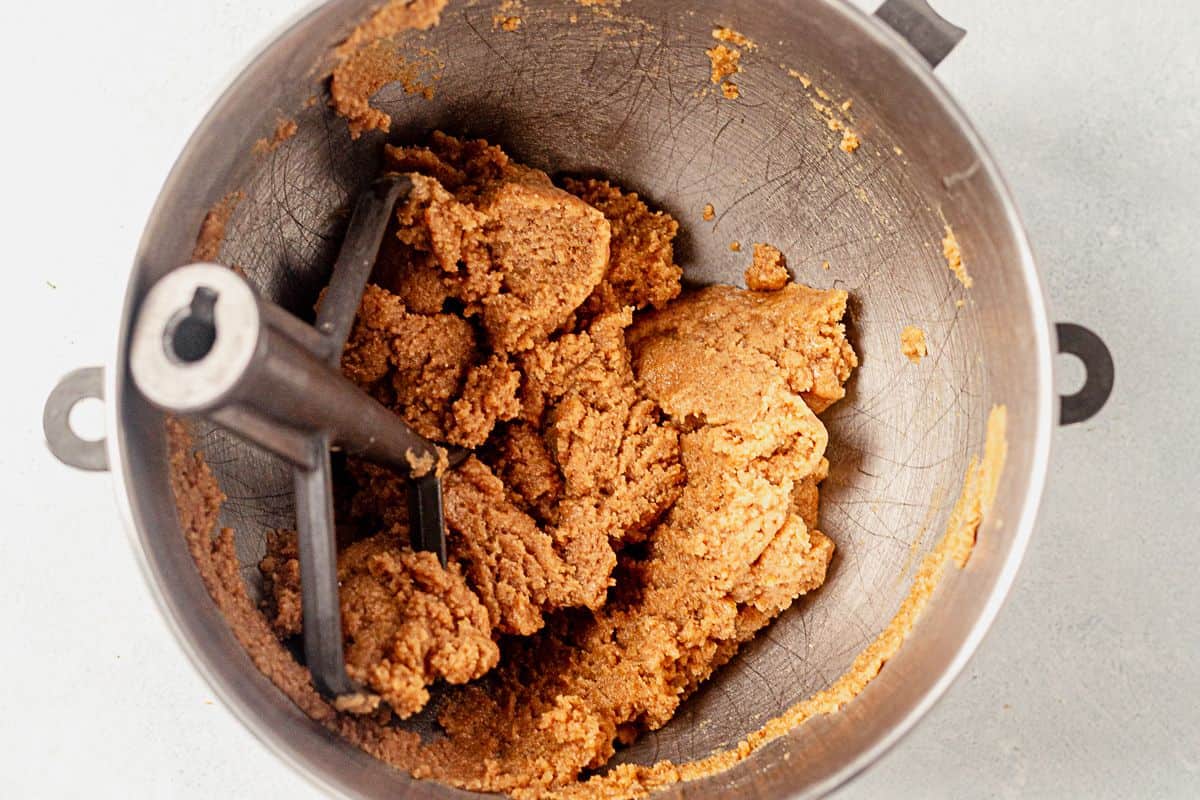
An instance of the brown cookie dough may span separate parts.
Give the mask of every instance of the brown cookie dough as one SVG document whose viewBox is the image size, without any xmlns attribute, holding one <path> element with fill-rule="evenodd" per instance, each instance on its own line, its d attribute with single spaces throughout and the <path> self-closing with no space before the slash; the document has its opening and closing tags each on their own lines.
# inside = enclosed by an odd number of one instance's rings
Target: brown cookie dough
<svg viewBox="0 0 1200 800">
<path fill-rule="evenodd" d="M 388 148 L 388 169 L 411 173 L 415 192 L 399 206 L 342 360 L 344 373 L 432 439 L 470 447 L 475 455 L 445 476 L 449 565 L 410 549 L 405 480 L 380 467 L 349 460 L 335 482 L 346 541 L 340 542 L 339 578 L 348 671 L 371 692 L 336 718 L 339 731 L 393 763 L 466 789 L 531 795 L 568 785 L 612 757 L 615 745 L 666 723 L 686 697 L 797 597 L 821 585 L 835 545 L 817 528 L 819 485 L 828 472 L 826 430 L 815 414 L 840 398 L 856 360 L 842 326 L 847 294 L 788 284 L 780 251 L 758 245 L 750 284 L 775 291 L 745 291 L 722 285 L 680 295 L 681 271 L 672 258 L 677 222 L 607 181 L 569 180 L 559 190 L 544 173 L 516 164 L 491 145 L 434 134 L 427 147 Z M 288 637 L 303 629 L 295 534 L 275 532 L 262 563 L 266 615 L 276 636 Z M 427 744 L 379 727 L 383 715 L 409 716 L 427 704 L 433 683 L 447 685 L 436 716 L 445 734 Z"/>
<path fill-rule="evenodd" d="M 424 31 L 436 25 L 448 0 L 386 0 L 334 50 L 335 64 L 329 77 L 330 104 L 338 114 L 346 119 L 351 138 L 356 138 L 371 130 L 389 131 L 391 120 L 390 115 L 370 105 L 371 98 L 388 83 L 399 82 L 407 93 L 432 98 L 434 90 L 431 84 L 440 65 L 427 50 L 420 61 L 414 61 L 401 55 L 398 46 L 400 38 L 410 31 Z"/>
<path fill-rule="evenodd" d="M 921 359 L 927 355 L 927 345 L 925 333 L 920 327 L 909 325 L 902 330 L 900 337 L 902 354 L 911 362 L 915 364 L 920 363 Z"/>
<path fill-rule="evenodd" d="M 677 341 L 720 347 L 723 339 L 735 338 L 765 357 L 784 379 L 789 389 L 799 394 L 814 413 L 820 413 L 845 395 L 844 384 L 858 360 L 844 333 L 842 322 L 848 297 L 843 290 L 821 291 L 797 284 L 790 284 L 775 293 L 748 292 L 727 286 L 710 286 L 682 297 L 662 311 L 653 315 L 631 332 L 630 343 L 635 350 L 644 337 L 670 331 Z"/>
<path fill-rule="evenodd" d="M 492 628 L 487 610 L 467 585 L 457 562 L 443 569 L 434 554 L 400 547 L 385 533 L 351 545 L 339 555 L 338 573 L 348 675 L 377 693 L 401 717 L 422 709 L 429 697 L 427 687 L 439 678 L 449 683 L 463 683 L 481 676 L 499 661 L 499 650 L 491 635 Z"/>
<path fill-rule="evenodd" d="M 678 497 L 684 478 L 676 429 L 666 425 L 655 403 L 638 395 L 625 336 L 635 308 L 664 304 L 678 294 L 680 271 L 671 258 L 676 222 L 605 182 L 578 181 L 559 191 L 543 173 L 512 163 L 497 147 L 435 135 L 429 148 L 392 148 L 389 166 L 413 169 L 414 193 L 397 211 L 392 242 L 382 255 L 343 356 L 343 371 L 429 438 L 478 449 L 479 455 L 446 477 L 445 494 L 452 579 L 437 585 L 407 549 L 407 511 L 402 480 L 383 469 L 352 463 L 350 483 L 339 484 L 354 520 L 371 536 L 370 557 L 358 557 L 362 542 L 342 554 L 343 605 L 358 603 L 354 624 L 346 624 L 350 670 L 403 716 L 418 710 L 428 697 L 425 687 L 439 678 L 453 684 L 472 679 L 496 664 L 498 652 L 476 640 L 504 634 L 529 635 L 542 627 L 545 614 L 558 608 L 602 606 L 621 545 L 641 539 Z M 285 634 L 299 631 L 298 567 L 288 534 L 274 534 L 270 553 L 262 563 L 274 628 Z M 469 663 L 441 668 L 431 654 L 456 647 L 470 653 Z M 390 607 L 406 603 L 411 607 L 399 617 Z M 473 613 L 469 596 L 486 614 Z"/>
<path fill-rule="evenodd" d="M 970 274 L 964 261 L 960 245 L 951 226 L 947 224 L 944 229 L 945 233 L 941 243 L 943 255 L 951 272 L 964 288 L 969 289 L 973 286 L 973 278 Z"/>
<path fill-rule="evenodd" d="M 206 214 L 192 252 L 192 261 L 197 262 L 215 262 L 219 257 L 228 224 L 239 203 L 244 199 L 244 192 L 235 191 L 226 195 L 211 208 Z"/>
<path fill-rule="evenodd" d="M 786 267 L 786 262 L 781 251 L 771 245 L 763 243 L 755 243 L 753 250 L 753 259 L 751 264 L 746 270 L 744 275 L 747 287 L 755 291 L 776 291 L 781 289 L 790 281 L 790 275 Z"/>
<path fill-rule="evenodd" d="M 710 79 L 713 84 L 720 84 L 728 78 L 741 71 L 740 62 L 741 52 L 722 44 L 718 44 L 707 50 L 706 54 L 710 60 Z"/>
<path fill-rule="evenodd" d="M 630 741 L 642 729 L 663 726 L 690 693 L 757 631 L 800 595 L 822 584 L 834 543 L 815 528 L 816 483 L 825 476 L 827 433 L 778 364 L 760 348 L 753 322 L 745 322 L 742 335 L 697 339 L 686 331 L 704 318 L 673 313 L 673 305 L 640 321 L 630 330 L 635 369 L 646 397 L 659 405 L 679 434 L 687 482 L 679 498 L 649 537 L 645 557 L 622 559 L 617 594 L 592 616 L 565 616 L 528 644 L 521 646 L 488 678 L 451 697 L 438 716 L 451 741 L 465 753 L 464 763 L 482 765 L 461 784 L 468 787 L 531 793 L 575 780 L 582 770 L 600 766 L 612 756 L 616 741 Z M 713 307 L 692 304 L 692 311 L 704 315 Z M 502 764 L 499 774 L 484 771 L 487 764 Z"/>
<path fill-rule="evenodd" d="M 678 223 L 670 216 L 660 211 L 653 211 L 634 193 L 625 192 L 606 181 L 567 179 L 564 183 L 567 190 L 603 213 L 610 224 L 611 234 L 610 246 L 611 255 L 607 271 L 592 295 L 584 305 L 583 312 L 592 314 L 615 311 L 626 306 L 639 310 L 649 307 L 660 308 L 678 296 L 682 271 L 673 261 L 673 241 L 678 231 Z"/>
</svg>

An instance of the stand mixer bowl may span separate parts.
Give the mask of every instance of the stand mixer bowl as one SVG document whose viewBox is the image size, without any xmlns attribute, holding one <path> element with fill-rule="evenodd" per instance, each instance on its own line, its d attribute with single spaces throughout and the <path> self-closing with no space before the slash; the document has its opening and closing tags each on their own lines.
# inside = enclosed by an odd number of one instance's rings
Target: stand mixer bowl
<svg viewBox="0 0 1200 800">
<path fill-rule="evenodd" d="M 862 360 L 845 399 L 827 413 L 832 472 L 822 489 L 822 527 L 839 547 L 825 587 L 795 604 L 686 702 L 672 722 L 619 753 L 617 761 L 693 760 L 730 745 L 834 680 L 887 624 L 906 594 L 915 567 L 941 536 L 972 454 L 981 452 L 989 408 L 1008 406 L 1008 457 L 993 508 L 966 569 L 951 569 L 901 651 L 861 695 L 838 714 L 812 719 L 724 773 L 664 790 L 670 796 L 809 797 L 824 793 L 869 764 L 916 722 L 959 672 L 1000 607 L 1030 535 L 1046 470 L 1052 421 L 1051 336 L 1038 277 L 1016 210 L 987 152 L 916 50 L 885 25 L 833 0 L 662 1 L 588 7 L 564 0 L 526 0 L 515 32 L 494 26 L 492 5 L 452 2 L 435 28 L 408 38 L 437 55 L 432 99 L 390 84 L 373 101 L 394 118 L 390 134 L 370 133 L 354 141 L 321 97 L 331 49 L 370 11 L 371 0 L 330 0 L 290 27 L 250 64 L 210 112 L 181 155 L 148 222 L 129 284 L 114 368 L 108 369 L 109 460 L 152 589 L 185 649 L 222 699 L 285 761 L 335 794 L 358 798 L 467 796 L 445 786 L 415 780 L 365 755 L 305 717 L 252 665 L 203 587 L 181 533 L 170 488 L 163 418 L 133 388 L 126 362 L 130 330 L 142 297 L 163 274 L 189 260 L 205 212 L 232 191 L 245 194 L 227 226 L 220 261 L 240 267 L 265 297 L 306 318 L 329 273 L 350 204 L 379 172 L 384 141 L 417 141 L 432 129 L 489 139 L 523 162 L 552 172 L 608 176 L 681 221 L 676 256 L 689 283 L 741 283 L 749 253 L 731 251 L 731 243 L 769 242 L 783 250 L 798 282 L 850 291 L 850 337 Z M 221 523 L 236 529 L 243 573 L 255 592 L 266 529 L 293 525 L 290 470 L 266 454 L 214 429 L 199 440 L 228 495 Z M 709 82 L 708 48 L 716 25 L 729 25 L 759 45 L 743 57 L 738 100 L 726 100 Z M 859 150 L 848 155 L 811 102 L 814 96 L 788 69 L 804 74 L 838 101 L 851 97 Z M 947 268 L 940 241 L 952 225 L 975 281 L 968 292 Z M 918 367 L 900 355 L 900 330 L 911 323 L 925 329 L 931 351 Z M 254 147 L 282 114 L 296 119 L 297 133 L 267 154 Z M 715 219 L 701 219 L 707 202 L 716 207 Z"/>
</svg>

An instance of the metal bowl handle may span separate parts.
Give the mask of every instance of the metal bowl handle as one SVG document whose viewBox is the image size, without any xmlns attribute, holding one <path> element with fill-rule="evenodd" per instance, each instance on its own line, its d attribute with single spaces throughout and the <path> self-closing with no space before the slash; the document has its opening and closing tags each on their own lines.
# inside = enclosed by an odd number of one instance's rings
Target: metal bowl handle
<svg viewBox="0 0 1200 800">
<path fill-rule="evenodd" d="M 954 48 L 965 35 L 967 31 L 954 25 L 938 14 L 926 0 L 885 0 L 874 13 L 877 17 L 907 41 L 929 64 L 931 68 L 937 66 Z"/>
<path fill-rule="evenodd" d="M 1057 323 L 1058 353 L 1073 355 L 1083 363 L 1086 371 L 1086 382 L 1077 392 L 1061 397 L 1059 424 L 1065 426 L 1085 421 L 1096 415 L 1107 402 L 1114 386 L 1114 364 L 1110 351 L 1099 336 L 1088 328 L 1072 323 Z M 931 68 L 936 67 L 965 36 L 966 31 L 952 24 L 936 12 L 926 0 L 885 0 L 875 11 L 876 17 L 906 40 L 927 62 Z"/>
<path fill-rule="evenodd" d="M 1073 394 L 1061 396 L 1059 424 L 1065 426 L 1085 421 L 1096 415 L 1106 403 L 1113 389 L 1115 375 L 1114 362 L 1110 351 L 1101 338 L 1089 328 L 1073 323 L 1057 323 L 1058 353 L 1073 355 L 1081 361 L 1086 371 L 1086 377 L 1083 386 Z"/>
<path fill-rule="evenodd" d="M 74 407 L 83 400 L 92 398 L 104 400 L 103 368 L 94 366 L 77 369 L 62 378 L 51 392 L 45 404 L 43 414 L 43 429 L 48 448 L 59 461 L 70 466 L 89 471 L 107 471 L 109 467 L 105 439 L 87 440 L 77 435 L 70 425 L 70 414 Z"/>
</svg>

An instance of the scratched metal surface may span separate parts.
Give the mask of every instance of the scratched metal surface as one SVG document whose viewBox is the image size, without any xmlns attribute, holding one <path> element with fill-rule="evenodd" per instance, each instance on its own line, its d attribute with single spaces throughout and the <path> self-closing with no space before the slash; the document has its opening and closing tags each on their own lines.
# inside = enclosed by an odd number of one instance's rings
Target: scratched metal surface
<svg viewBox="0 0 1200 800">
<path fill-rule="evenodd" d="M 1194 480 L 1200 460 L 1200 419 L 1196 414 L 1200 286 L 1196 224 L 1200 214 L 1200 13 L 1190 0 L 1134 4 L 1118 0 L 1005 1 L 937 0 L 937 8 L 969 34 L 938 72 L 992 148 L 1023 210 L 1056 316 L 1091 326 L 1107 341 L 1116 363 L 1116 386 L 1107 406 L 1093 420 L 1058 430 L 1043 511 L 1011 598 L 963 676 L 916 730 L 868 772 L 837 794 L 839 800 L 989 798 L 1200 798 L 1200 550 L 1192 533 L 1200 508 Z M 1083 379 L 1077 364 L 1064 356 L 1059 389 L 1072 392 Z"/>
<path fill-rule="evenodd" d="M 966 142 L 949 134 L 928 101 L 909 93 L 897 98 L 885 68 L 845 68 L 868 57 L 822 2 L 783 35 L 776 21 L 789 5 L 759 4 L 741 16 L 724 3 L 648 4 L 637 12 L 556 2 L 528 2 L 515 33 L 494 29 L 492 4 L 452 4 L 437 29 L 407 38 L 404 51 L 416 61 L 437 65 L 432 100 L 386 87 L 376 101 L 394 117 L 391 141 L 414 141 L 432 129 L 489 138 L 520 159 L 555 173 L 610 175 L 682 223 L 676 253 L 688 281 L 740 283 L 751 243 L 765 240 L 782 248 L 798 281 L 849 290 L 851 338 L 862 360 L 845 400 L 824 415 L 831 434 L 831 475 L 823 487 L 822 526 L 839 547 L 826 586 L 796 604 L 685 704 L 673 722 L 619 754 L 619 760 L 693 759 L 734 743 L 771 717 L 829 684 L 882 629 L 906 594 L 911 573 L 944 527 L 970 456 L 981 448 L 983 420 L 993 402 L 1009 403 L 1018 472 L 1006 478 L 999 498 L 1015 507 L 1024 493 L 1021 444 L 1033 429 L 1029 320 L 1016 298 L 1026 290 L 1011 264 L 1017 255 L 997 227 L 994 191 Z M 378 171 L 382 134 L 351 141 L 323 104 L 302 107 L 316 85 L 310 71 L 281 55 L 276 70 L 301 77 L 237 126 L 241 145 L 270 130 L 277 112 L 296 117 L 299 133 L 267 156 L 206 141 L 208 153 L 224 153 L 187 210 L 192 214 L 234 189 L 246 193 L 229 225 L 221 261 L 242 268 L 263 293 L 304 316 L 327 277 L 350 198 Z M 290 473 L 280 463 L 216 431 L 206 431 L 201 442 L 227 496 L 222 523 L 237 529 L 245 576 L 255 586 L 264 530 L 292 525 Z M 716 22 L 730 24 L 760 44 L 743 59 L 740 101 L 722 99 L 708 82 L 710 33 Z M 788 67 L 804 72 L 838 101 L 850 97 L 864 146 L 847 156 Z M 998 523 L 979 576 L 954 577 L 934 618 L 951 641 L 970 625 L 954 616 L 953 603 L 987 594 L 989 558 L 1004 560 L 1007 534 Z M 939 241 L 946 221 L 955 225 L 978 282 L 966 293 L 946 268 Z M 919 367 L 900 355 L 899 332 L 908 323 L 925 329 L 931 353 Z M 746 787 L 759 779 L 762 761 L 733 775 L 722 788 Z M 178 242 L 160 247 L 156 270 L 187 258 Z M 700 218 L 706 202 L 718 211 L 711 223 Z M 768 797 L 777 783 L 769 781 L 755 790 Z"/>
</svg>

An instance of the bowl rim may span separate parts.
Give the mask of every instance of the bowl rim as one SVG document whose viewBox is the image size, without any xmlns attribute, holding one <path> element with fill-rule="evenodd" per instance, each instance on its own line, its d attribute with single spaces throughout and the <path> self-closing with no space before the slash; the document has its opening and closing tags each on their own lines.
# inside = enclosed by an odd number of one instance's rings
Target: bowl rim
<svg viewBox="0 0 1200 800">
<path fill-rule="evenodd" d="M 1047 475 L 1053 438 L 1055 401 L 1052 339 L 1047 294 L 1016 202 L 983 138 L 926 61 L 901 35 L 877 17 L 843 0 L 811 0 L 838 14 L 874 45 L 891 51 L 946 113 L 948 119 L 978 157 L 980 169 L 994 187 L 1018 256 L 1016 265 L 1023 275 L 1034 338 L 1037 379 L 1031 461 L 1019 516 L 1010 525 L 1010 542 L 984 606 L 937 679 L 927 687 L 900 720 L 820 782 L 787 791 L 791 800 L 825 796 L 867 769 L 906 736 L 955 682 L 989 630 L 1010 591 L 1034 530 Z M 165 588 L 142 540 L 143 534 L 132 500 L 132 483 L 119 411 L 128 385 L 125 333 L 133 316 L 136 290 L 132 280 L 137 257 L 130 269 L 112 356 L 104 370 L 105 412 L 108 435 L 106 442 L 117 509 L 147 589 L 191 668 L 200 676 L 231 713 L 272 754 L 315 787 L 334 797 L 353 798 L 350 789 L 329 779 L 295 752 L 217 676 L 185 623 L 167 601 Z M 310 0 L 278 24 L 229 71 L 219 87 L 206 96 L 208 110 L 182 148 L 163 183 L 139 241 L 138 253 L 143 249 L 151 220 L 155 219 L 168 192 L 181 178 L 178 170 L 223 103 L 238 87 L 239 79 L 283 37 L 321 11 L 331 0 Z"/>
</svg>

